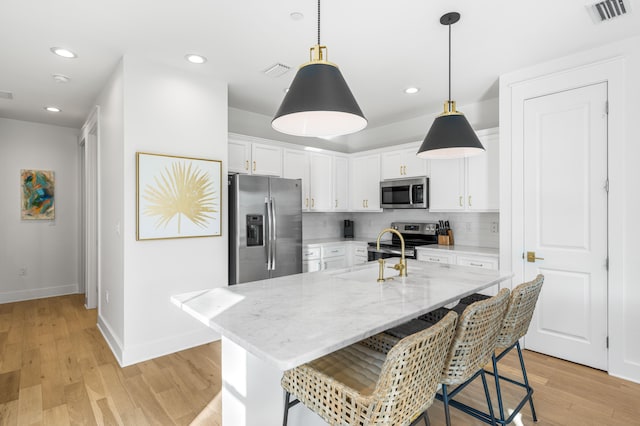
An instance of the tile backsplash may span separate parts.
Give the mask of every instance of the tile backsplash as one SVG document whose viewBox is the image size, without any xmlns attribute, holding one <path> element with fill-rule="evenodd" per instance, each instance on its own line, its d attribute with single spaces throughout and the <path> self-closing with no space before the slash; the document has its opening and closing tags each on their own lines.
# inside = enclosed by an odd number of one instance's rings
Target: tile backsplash
<svg viewBox="0 0 640 426">
<path fill-rule="evenodd" d="M 417 209 L 386 209 L 381 213 L 303 213 L 303 239 L 329 238 L 341 237 L 343 220 L 350 219 L 354 221 L 356 239 L 361 237 L 371 239 L 375 238 L 380 230 L 388 226 L 394 221 L 438 222 L 440 220 L 449 220 L 456 244 L 495 248 L 499 248 L 499 213 L 458 212 L 444 213 L 434 213 Z"/>
</svg>

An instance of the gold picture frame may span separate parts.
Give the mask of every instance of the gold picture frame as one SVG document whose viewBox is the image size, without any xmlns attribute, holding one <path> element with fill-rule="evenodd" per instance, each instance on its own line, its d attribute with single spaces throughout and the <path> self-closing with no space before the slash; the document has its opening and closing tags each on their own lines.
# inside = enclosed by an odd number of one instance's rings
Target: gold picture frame
<svg viewBox="0 0 640 426">
<path fill-rule="evenodd" d="M 136 152 L 136 241 L 184 238 L 211 237 L 221 235 L 221 205 L 222 164 L 221 160 L 215 160 L 141 152 Z"/>
</svg>

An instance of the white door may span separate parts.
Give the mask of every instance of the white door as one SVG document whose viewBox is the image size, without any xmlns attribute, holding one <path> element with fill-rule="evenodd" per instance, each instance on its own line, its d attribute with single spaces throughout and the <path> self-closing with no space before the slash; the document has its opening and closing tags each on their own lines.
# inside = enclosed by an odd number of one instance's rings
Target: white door
<svg viewBox="0 0 640 426">
<path fill-rule="evenodd" d="M 251 170 L 250 160 L 251 162 L 251 144 L 247 142 L 232 140 L 234 139 L 229 139 L 228 144 L 228 171 L 233 172 L 246 174 L 250 174 Z"/>
<path fill-rule="evenodd" d="M 599 369 L 607 369 L 607 217 L 607 117 L 606 113 L 607 83 L 602 83 L 526 100 L 524 104 L 524 278 L 531 279 L 540 272 L 546 277 L 532 322 L 525 340 L 526 348 Z M 536 261 L 526 261 L 528 251 L 535 252 Z"/>
<path fill-rule="evenodd" d="M 465 183 L 464 179 L 465 175 L 465 159 L 432 159 L 430 163 L 429 200 L 429 209 L 433 211 L 449 211 L 464 210 L 466 205 L 464 197 L 465 193 Z"/>
<path fill-rule="evenodd" d="M 270 145 L 253 143 L 251 149 L 251 156 L 252 160 L 251 171 L 252 174 L 282 177 L 282 148 Z"/>
</svg>

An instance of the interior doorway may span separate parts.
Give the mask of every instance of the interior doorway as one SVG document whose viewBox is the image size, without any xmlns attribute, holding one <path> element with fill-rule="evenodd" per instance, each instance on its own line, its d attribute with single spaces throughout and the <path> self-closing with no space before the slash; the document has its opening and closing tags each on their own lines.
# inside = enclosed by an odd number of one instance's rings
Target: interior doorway
<svg viewBox="0 0 640 426">
<path fill-rule="evenodd" d="M 79 291 L 85 293 L 85 308 L 92 309 L 99 307 L 99 292 L 98 231 L 98 155 L 99 133 L 98 107 L 95 107 L 82 128 L 80 140 L 80 180 L 79 184 L 80 226 L 80 266 L 79 270 L 80 278 Z"/>
</svg>

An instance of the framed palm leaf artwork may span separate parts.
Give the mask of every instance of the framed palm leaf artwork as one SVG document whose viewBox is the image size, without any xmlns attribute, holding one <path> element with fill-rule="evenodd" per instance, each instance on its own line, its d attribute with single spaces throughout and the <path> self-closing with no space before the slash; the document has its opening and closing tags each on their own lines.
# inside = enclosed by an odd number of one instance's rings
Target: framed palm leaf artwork
<svg viewBox="0 0 640 426">
<path fill-rule="evenodd" d="M 217 236 L 221 235 L 221 161 L 137 152 L 136 156 L 137 178 L 137 240 L 147 240 Z"/>
</svg>

